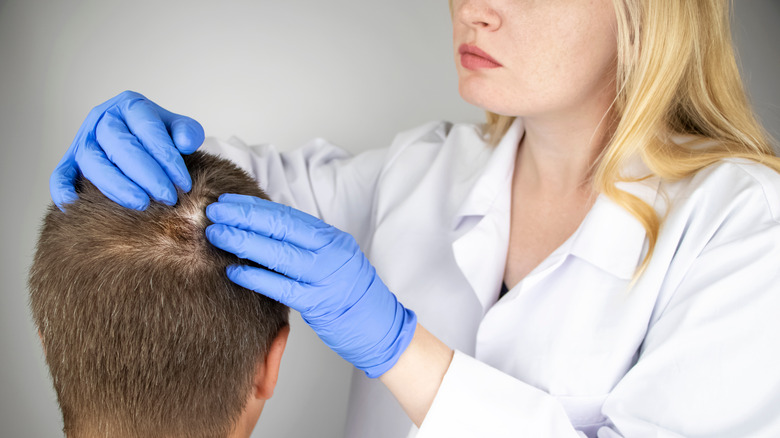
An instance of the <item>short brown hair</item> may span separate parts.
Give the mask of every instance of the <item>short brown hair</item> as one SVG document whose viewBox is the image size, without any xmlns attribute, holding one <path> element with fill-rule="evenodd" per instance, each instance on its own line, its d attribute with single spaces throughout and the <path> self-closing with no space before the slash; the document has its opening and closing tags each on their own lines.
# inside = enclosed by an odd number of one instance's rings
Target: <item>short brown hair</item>
<svg viewBox="0 0 780 438">
<path fill-rule="evenodd" d="M 288 309 L 281 304 L 230 282 L 224 270 L 229 264 L 249 263 L 212 246 L 205 237 L 205 207 L 224 192 L 266 197 L 252 178 L 230 162 L 198 151 L 184 158 L 194 185 L 189 193 L 178 192 L 178 203 L 173 207 L 154 202 L 144 212 L 126 209 L 109 200 L 87 180 L 77 181 L 79 199 L 61 211 L 52 205 L 45 217 L 29 277 L 30 301 L 33 317 L 42 337 L 48 364 L 69 438 L 93 432 L 103 436 L 158 436 L 219 437 L 228 434 L 246 405 L 258 362 L 265 358 L 270 342 L 288 322 Z"/>
</svg>

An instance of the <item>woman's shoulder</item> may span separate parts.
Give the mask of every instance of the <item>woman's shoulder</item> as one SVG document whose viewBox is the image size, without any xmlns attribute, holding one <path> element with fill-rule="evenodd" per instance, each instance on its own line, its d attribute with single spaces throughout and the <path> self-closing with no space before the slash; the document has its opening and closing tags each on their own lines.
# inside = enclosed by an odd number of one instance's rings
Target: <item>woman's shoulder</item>
<svg viewBox="0 0 780 438">
<path fill-rule="evenodd" d="M 432 121 L 422 125 L 403 131 L 396 135 L 391 145 L 390 157 L 406 154 L 422 155 L 429 154 L 439 154 L 446 146 L 457 145 L 464 145 L 470 148 L 476 148 L 480 149 L 486 146 L 482 125 L 469 123 L 454 123 L 446 121 Z"/>
<path fill-rule="evenodd" d="M 780 223 L 780 173 L 766 165 L 751 160 L 739 158 L 727 158 L 707 167 L 688 178 L 667 185 L 666 189 L 679 204 L 706 211 L 716 210 L 733 214 L 761 214 L 768 220 Z"/>
<path fill-rule="evenodd" d="M 391 148 L 400 149 L 419 144 L 438 144 L 443 143 L 455 124 L 447 121 L 437 120 L 439 121 L 432 121 L 402 131 L 395 135 Z"/>
<path fill-rule="evenodd" d="M 708 248 L 715 248 L 739 242 L 755 242 L 754 236 L 760 235 L 780 246 L 780 174 L 768 166 L 750 160 L 729 158 L 722 160 L 701 170 L 692 176 L 675 182 L 661 184 L 656 206 L 664 219 L 658 242 L 657 253 L 663 253 L 666 247 L 670 258 L 680 259 L 685 254 L 692 255 L 701 254 Z"/>
<path fill-rule="evenodd" d="M 446 173 L 448 169 L 457 172 L 476 166 L 481 162 L 479 158 L 489 154 L 490 149 L 485 141 L 481 125 L 465 123 L 454 123 L 443 121 L 434 121 L 402 132 L 396 135 L 387 154 L 383 172 L 384 176 L 400 174 L 405 178 L 421 177 L 435 169 Z"/>
<path fill-rule="evenodd" d="M 442 210 L 451 210 L 443 206 L 459 202 L 475 181 L 483 172 L 495 149 L 487 145 L 479 125 L 469 124 L 455 124 L 447 122 L 432 122 L 398 134 L 388 152 L 378 180 L 376 193 L 378 214 L 399 211 L 403 205 L 425 206 L 430 207 L 436 204 Z"/>
</svg>

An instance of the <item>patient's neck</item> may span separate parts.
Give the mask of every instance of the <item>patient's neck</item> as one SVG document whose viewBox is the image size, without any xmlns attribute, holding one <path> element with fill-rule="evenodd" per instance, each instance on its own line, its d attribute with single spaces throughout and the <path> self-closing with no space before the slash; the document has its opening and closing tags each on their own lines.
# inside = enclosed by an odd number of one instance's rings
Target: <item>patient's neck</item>
<svg viewBox="0 0 780 438">
<path fill-rule="evenodd" d="M 113 432 L 100 431 L 96 430 L 86 430 L 75 433 L 69 433 L 65 435 L 65 438 L 104 438 L 108 437 L 115 438 L 139 438 L 139 436 L 134 434 L 127 435 Z M 216 438 L 249 438 L 254 428 L 256 421 L 253 423 L 239 421 L 231 431 L 227 435 L 213 437 Z M 155 435 L 155 438 L 190 438 L 186 431 L 179 434 Z"/>
</svg>

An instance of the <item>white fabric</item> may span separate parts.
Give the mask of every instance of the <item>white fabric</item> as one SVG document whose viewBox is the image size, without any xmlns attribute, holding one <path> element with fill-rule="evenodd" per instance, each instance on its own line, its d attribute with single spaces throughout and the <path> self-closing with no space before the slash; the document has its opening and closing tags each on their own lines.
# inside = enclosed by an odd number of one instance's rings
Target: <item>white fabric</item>
<svg viewBox="0 0 780 438">
<path fill-rule="evenodd" d="M 273 199 L 309 212 L 353 234 L 387 285 L 433 334 L 458 351 L 420 431 L 416 430 L 381 382 L 353 374 L 347 437 L 501 437 L 505 436 L 612 437 L 679 436 L 780 437 L 780 176 L 764 166 L 742 161 L 726 161 L 673 184 L 652 179 L 620 186 L 667 214 L 650 266 L 629 292 L 631 277 L 647 250 L 644 229 L 630 214 L 601 195 L 576 233 L 497 303 L 508 246 L 511 179 L 517 145 L 523 131 L 518 121 L 495 149 L 485 145 L 475 126 L 432 123 L 399 135 L 390 148 L 351 156 L 319 139 L 296 151 L 280 154 L 271 146 L 247 146 L 235 139 L 225 142 L 208 139 L 206 149 L 227 156 L 252 173 Z M 641 165 L 630 171 L 641 174 Z"/>
</svg>

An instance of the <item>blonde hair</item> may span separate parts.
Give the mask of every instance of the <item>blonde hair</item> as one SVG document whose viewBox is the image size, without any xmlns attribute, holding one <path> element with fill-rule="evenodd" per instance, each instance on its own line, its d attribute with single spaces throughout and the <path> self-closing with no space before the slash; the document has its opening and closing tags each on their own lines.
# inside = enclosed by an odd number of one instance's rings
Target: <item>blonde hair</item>
<svg viewBox="0 0 780 438">
<path fill-rule="evenodd" d="M 712 164 L 727 158 L 746 158 L 768 166 L 780 173 L 780 160 L 775 156 L 768 136 L 756 118 L 747 98 L 738 68 L 731 38 L 730 21 L 730 0 L 613 0 L 617 16 L 617 33 L 618 43 L 615 112 L 619 120 L 614 132 L 596 164 L 593 180 L 594 187 L 635 216 L 646 230 L 649 242 L 648 252 L 636 273 L 635 279 L 646 269 L 654 249 L 662 220 L 652 207 L 637 197 L 617 188 L 615 183 L 630 180 L 620 173 L 629 159 L 639 155 L 654 176 L 673 181 L 687 177 Z M 485 133 L 491 143 L 497 143 L 515 118 L 488 113 Z M 677 145 L 671 138 L 679 135 L 691 136 L 695 140 Z"/>
</svg>

